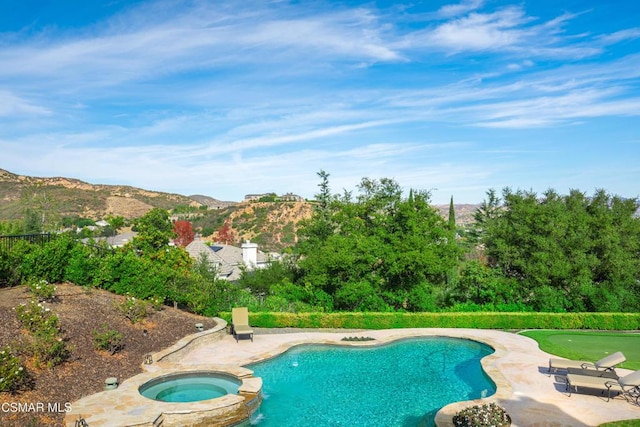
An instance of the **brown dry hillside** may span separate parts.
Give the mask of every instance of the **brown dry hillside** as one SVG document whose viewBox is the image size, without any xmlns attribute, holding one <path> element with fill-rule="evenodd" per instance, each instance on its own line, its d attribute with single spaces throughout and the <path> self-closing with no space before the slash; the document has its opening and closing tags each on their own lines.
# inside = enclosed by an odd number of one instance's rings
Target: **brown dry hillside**
<svg viewBox="0 0 640 427">
<path fill-rule="evenodd" d="M 251 202 L 235 206 L 234 210 L 229 214 L 228 219 L 233 232 L 242 240 L 251 240 L 263 244 L 267 250 L 278 250 L 296 244 L 298 239 L 297 234 L 300 221 L 311 217 L 313 209 L 312 203 L 306 202 L 283 202 L 279 203 L 265 202 Z"/>
<path fill-rule="evenodd" d="M 195 323 L 202 323 L 208 329 L 216 325 L 214 320 L 165 306 L 161 311 L 154 311 L 141 323 L 131 324 L 114 305 L 125 298 L 102 290 L 85 288 L 69 284 L 60 284 L 57 288 L 55 302 L 45 303 L 48 308 L 59 316 L 63 336 L 71 353 L 69 360 L 53 368 L 37 369 L 25 350 L 21 357 L 26 368 L 34 380 L 34 388 L 14 395 L 4 392 L 0 393 L 0 404 L 7 408 L 16 403 L 60 403 L 61 407 L 82 397 L 103 390 L 105 378 L 116 377 L 121 381 L 142 372 L 141 366 L 146 355 L 168 348 L 182 338 L 196 332 Z M 24 348 L 28 335 L 19 322 L 13 308 L 30 300 L 30 294 L 25 286 L 0 289 L 0 349 L 9 344 L 13 348 Z M 64 413 L 51 412 L 31 413 L 17 413 L 9 411 L 0 411 L 0 426 L 62 426 Z M 95 350 L 92 331 L 103 331 L 103 325 L 107 325 L 109 330 L 115 330 L 123 334 L 124 349 L 112 356 L 109 352 Z"/>
<path fill-rule="evenodd" d="M 179 205 L 192 206 L 202 206 L 199 202 L 182 195 L 150 191 L 128 186 L 90 184 L 76 179 L 59 177 L 45 178 L 17 175 L 0 168 L 0 220 L 15 219 L 22 218 L 26 206 L 58 217 L 75 216 L 97 220 L 104 218 L 108 215 L 119 216 L 129 219 L 140 217 L 153 208 L 171 209 Z"/>
</svg>

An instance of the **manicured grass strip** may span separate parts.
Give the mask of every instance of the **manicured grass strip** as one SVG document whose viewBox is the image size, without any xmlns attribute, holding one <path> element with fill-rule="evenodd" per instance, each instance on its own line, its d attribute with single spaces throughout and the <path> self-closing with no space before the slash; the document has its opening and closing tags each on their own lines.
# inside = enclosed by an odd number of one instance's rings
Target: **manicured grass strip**
<svg viewBox="0 0 640 427">
<path fill-rule="evenodd" d="M 640 419 L 635 419 L 637 420 L 629 420 L 613 422 L 601 424 L 599 427 L 640 427 Z"/>
<path fill-rule="evenodd" d="M 617 351 L 621 351 L 628 360 L 619 366 L 633 370 L 640 370 L 640 333 L 620 333 L 553 330 L 532 330 L 519 333 L 537 341 L 542 351 L 570 359 L 579 360 L 595 361 Z"/>
</svg>

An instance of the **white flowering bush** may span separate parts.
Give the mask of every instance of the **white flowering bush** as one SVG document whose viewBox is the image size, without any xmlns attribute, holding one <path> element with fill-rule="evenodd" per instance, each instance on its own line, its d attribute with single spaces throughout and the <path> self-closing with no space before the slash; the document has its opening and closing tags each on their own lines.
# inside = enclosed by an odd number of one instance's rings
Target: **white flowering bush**
<svg viewBox="0 0 640 427">
<path fill-rule="evenodd" d="M 132 323 L 136 323 L 140 321 L 146 317 L 148 313 L 148 307 L 149 303 L 141 299 L 137 299 L 132 296 L 128 296 L 126 299 L 119 303 L 116 303 L 116 309 L 124 315 Z"/>
<path fill-rule="evenodd" d="M 43 279 L 39 280 L 30 282 L 26 285 L 30 291 L 40 302 L 53 300 L 55 293 L 57 289 L 56 286 Z"/>
<path fill-rule="evenodd" d="M 7 346 L 0 349 L 0 392 L 14 392 L 26 387 L 30 379 L 29 378 L 28 373 L 22 365 L 20 358 L 12 354 L 10 347 Z"/>
<path fill-rule="evenodd" d="M 148 300 L 154 310 L 158 311 L 162 310 L 164 304 L 165 298 L 160 296 L 153 296 Z"/>
<path fill-rule="evenodd" d="M 510 417 L 503 408 L 492 402 L 492 403 L 481 405 L 475 405 L 464 409 L 457 413 L 453 418 L 453 422 L 456 427 L 500 427 L 509 426 L 511 423 Z"/>
<path fill-rule="evenodd" d="M 58 316 L 51 312 L 49 308 L 42 303 L 32 299 L 28 304 L 21 304 L 16 307 L 15 311 L 19 320 L 26 329 L 33 333 L 38 333 L 45 332 L 54 334 L 58 332 L 59 321 Z"/>
<path fill-rule="evenodd" d="M 19 320 L 22 324 L 30 333 L 29 345 L 24 349 L 28 354 L 34 357 L 35 364 L 39 367 L 43 365 L 50 367 L 57 365 L 61 363 L 68 358 L 70 352 L 64 340 L 60 335 L 59 320 L 58 316 L 42 303 L 32 299 L 28 304 L 21 304 L 15 308 L 16 314 Z"/>
</svg>

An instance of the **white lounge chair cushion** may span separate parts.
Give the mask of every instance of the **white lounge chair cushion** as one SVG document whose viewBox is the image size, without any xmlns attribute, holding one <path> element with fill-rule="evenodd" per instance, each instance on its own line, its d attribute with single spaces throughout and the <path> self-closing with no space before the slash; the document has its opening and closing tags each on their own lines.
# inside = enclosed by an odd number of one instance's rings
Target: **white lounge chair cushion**
<svg viewBox="0 0 640 427">
<path fill-rule="evenodd" d="M 596 362 L 580 361 L 556 358 L 551 358 L 549 361 L 549 365 L 550 369 L 563 369 L 572 368 L 595 369 L 599 370 L 612 368 L 617 365 L 627 360 L 621 352 L 616 352 L 597 361 Z"/>
</svg>

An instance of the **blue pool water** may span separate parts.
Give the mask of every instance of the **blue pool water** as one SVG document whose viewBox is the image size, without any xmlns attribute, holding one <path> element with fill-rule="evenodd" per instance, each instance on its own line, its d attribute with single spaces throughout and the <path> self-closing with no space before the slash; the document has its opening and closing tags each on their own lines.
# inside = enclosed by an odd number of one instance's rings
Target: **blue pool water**
<svg viewBox="0 0 640 427">
<path fill-rule="evenodd" d="M 275 358 L 248 366 L 263 382 L 263 403 L 252 419 L 252 423 L 264 427 L 383 426 L 388 427 L 433 426 L 436 412 L 448 403 L 484 397 L 495 393 L 495 385 L 481 368 L 480 359 L 494 352 L 489 346 L 474 341 L 452 338 L 430 337 L 397 341 L 383 346 L 367 347 L 350 347 L 323 345 L 306 345 L 295 347 Z"/>
<path fill-rule="evenodd" d="M 154 379 L 140 386 L 139 391 L 142 395 L 151 399 L 167 402 L 190 402 L 206 400 L 220 397 L 230 394 L 237 394 L 241 381 L 233 377 L 216 373 L 208 372 L 173 374 Z"/>
</svg>

